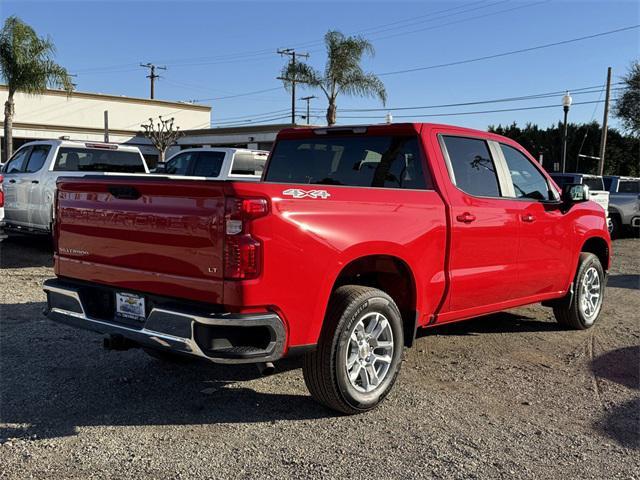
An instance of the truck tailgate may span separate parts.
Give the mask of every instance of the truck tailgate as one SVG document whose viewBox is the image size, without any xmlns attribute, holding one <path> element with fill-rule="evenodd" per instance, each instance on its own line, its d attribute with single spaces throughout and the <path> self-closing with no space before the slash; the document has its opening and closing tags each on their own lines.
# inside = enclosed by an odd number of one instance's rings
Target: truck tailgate
<svg viewBox="0 0 640 480">
<path fill-rule="evenodd" d="M 55 269 L 58 276 L 99 283 L 127 290 L 221 304 L 223 288 L 223 248 L 222 225 L 224 214 L 224 186 L 222 182 L 196 180 L 179 180 L 148 176 L 88 176 L 80 178 L 59 178 L 55 219 L 55 233 L 57 240 L 55 255 Z"/>
</svg>

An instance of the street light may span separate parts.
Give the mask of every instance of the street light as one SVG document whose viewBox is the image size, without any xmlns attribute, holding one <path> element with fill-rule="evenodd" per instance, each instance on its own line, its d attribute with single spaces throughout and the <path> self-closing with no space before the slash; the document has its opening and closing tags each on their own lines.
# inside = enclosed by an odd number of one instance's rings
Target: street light
<svg viewBox="0 0 640 480">
<path fill-rule="evenodd" d="M 567 122 L 568 114 L 572 101 L 572 97 L 570 95 L 568 90 L 562 98 L 562 104 L 564 112 L 564 129 L 563 138 L 562 159 L 561 172 L 565 173 L 566 164 L 567 144 L 567 138 L 568 126 Z"/>
</svg>

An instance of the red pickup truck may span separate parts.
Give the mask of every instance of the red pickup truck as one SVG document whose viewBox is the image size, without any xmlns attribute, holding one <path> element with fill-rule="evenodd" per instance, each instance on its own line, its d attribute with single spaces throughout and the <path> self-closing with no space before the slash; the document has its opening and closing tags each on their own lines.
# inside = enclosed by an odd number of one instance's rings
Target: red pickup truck
<svg viewBox="0 0 640 480">
<path fill-rule="evenodd" d="M 59 179 L 55 215 L 55 278 L 44 283 L 50 319 L 106 334 L 105 346 L 114 349 L 142 347 L 155 356 L 191 355 L 215 362 L 268 364 L 283 357 L 304 353 L 303 374 L 310 392 L 320 403 L 349 414 L 371 409 L 387 395 L 399 373 L 403 347 L 413 344 L 416 330 L 536 302 L 551 306 L 559 323 L 574 329 L 591 328 L 601 311 L 611 247 L 604 210 L 589 200 L 585 185 L 566 185 L 562 193 L 537 162 L 513 140 L 485 132 L 434 124 L 391 124 L 348 127 L 286 129 L 279 134 L 260 183 L 139 175 L 109 175 Z"/>
</svg>

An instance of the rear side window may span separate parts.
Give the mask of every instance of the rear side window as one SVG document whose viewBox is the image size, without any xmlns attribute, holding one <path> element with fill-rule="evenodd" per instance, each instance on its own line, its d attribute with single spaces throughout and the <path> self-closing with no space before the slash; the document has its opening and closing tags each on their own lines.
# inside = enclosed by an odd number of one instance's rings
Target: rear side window
<svg viewBox="0 0 640 480">
<path fill-rule="evenodd" d="M 640 193 L 640 181 L 620 181 L 618 189 L 619 194 L 620 193 Z"/>
<path fill-rule="evenodd" d="M 188 173 L 190 162 L 196 158 L 198 152 L 188 152 L 179 154 L 172 158 L 166 162 L 166 167 L 164 173 L 172 175 L 185 175 Z"/>
<path fill-rule="evenodd" d="M 193 171 L 193 176 L 215 177 L 219 177 L 225 155 L 225 152 L 212 152 L 200 151 L 196 159 Z"/>
<path fill-rule="evenodd" d="M 413 136 L 352 136 L 324 137 L 299 140 L 289 139 L 278 140 L 274 149 L 265 180 L 273 182 L 355 186 L 412 189 L 423 189 L 432 188 L 431 181 L 426 179 L 423 167 L 423 159 L 417 138 Z"/>
<path fill-rule="evenodd" d="M 590 190 L 602 191 L 605 190 L 604 185 L 603 179 L 599 177 L 583 177 L 583 179 L 582 183 L 588 186 Z"/>
<path fill-rule="evenodd" d="M 234 157 L 231 172 L 231 174 L 238 175 L 254 175 L 258 176 L 262 175 L 267 158 L 267 154 L 259 154 L 248 152 L 237 152 Z"/>
<path fill-rule="evenodd" d="M 487 144 L 484 140 L 464 137 L 444 136 L 443 138 L 450 161 L 456 186 L 467 193 L 477 196 L 500 197 L 500 190 L 495 166 Z"/>
<path fill-rule="evenodd" d="M 141 155 L 135 152 L 111 150 L 72 148 L 63 147 L 59 149 L 54 168 L 55 171 L 109 172 L 128 173 L 145 173 L 144 167 Z"/>
<path fill-rule="evenodd" d="M 38 172 L 42 168 L 49 153 L 51 147 L 48 145 L 35 145 L 32 150 L 32 152 L 27 163 L 26 172 L 31 173 Z"/>
<path fill-rule="evenodd" d="M 25 171 L 26 161 L 31 151 L 31 147 L 26 147 L 22 149 L 17 151 L 13 156 L 7 163 L 4 168 L 4 173 L 10 174 L 11 173 L 20 173 Z"/>
<path fill-rule="evenodd" d="M 529 159 L 516 149 L 507 145 L 501 144 L 501 148 L 507 164 L 513 184 L 517 198 L 525 198 L 543 201 L 550 200 L 551 196 L 546 178 L 542 174 L 532 163 Z"/>
</svg>

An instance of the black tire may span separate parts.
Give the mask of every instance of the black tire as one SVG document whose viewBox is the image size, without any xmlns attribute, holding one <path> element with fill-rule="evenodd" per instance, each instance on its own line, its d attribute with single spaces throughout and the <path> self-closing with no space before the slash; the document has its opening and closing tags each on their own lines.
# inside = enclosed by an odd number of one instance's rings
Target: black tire
<svg viewBox="0 0 640 480">
<path fill-rule="evenodd" d="M 157 360 L 167 363 L 183 364 L 193 362 L 194 358 L 167 350 L 143 347 L 145 353 Z"/>
<path fill-rule="evenodd" d="M 605 276 L 603 268 L 598 257 L 592 253 L 582 252 L 580 255 L 577 272 L 573 284 L 573 294 L 569 300 L 562 302 L 553 308 L 554 316 L 559 323 L 572 329 L 583 330 L 590 328 L 594 325 L 600 314 L 603 304 L 605 285 Z M 596 271 L 598 276 L 600 288 L 600 294 L 598 303 L 593 313 L 589 315 L 585 313 L 581 300 L 584 289 L 583 281 L 587 272 L 593 267 Z"/>
<path fill-rule="evenodd" d="M 348 285 L 337 289 L 331 297 L 316 351 L 305 355 L 303 363 L 303 371 L 305 383 L 314 399 L 325 406 L 346 414 L 355 414 L 365 412 L 374 408 L 387 396 L 394 384 L 400 369 L 404 344 L 402 319 L 398 308 L 392 298 L 382 291 L 368 287 Z M 347 368 L 347 354 L 350 348 L 351 336 L 355 327 L 366 318 L 371 318 L 371 313 L 381 313 L 386 319 L 392 333 L 393 349 L 389 356 L 391 360 L 388 369 L 377 386 L 370 392 L 358 391 L 349 379 Z M 370 354 L 375 357 L 375 348 Z"/>
<path fill-rule="evenodd" d="M 615 239 L 619 238 L 623 236 L 623 228 L 621 220 L 619 216 L 615 214 L 610 216 L 611 224 L 610 235 L 611 239 Z"/>
</svg>

